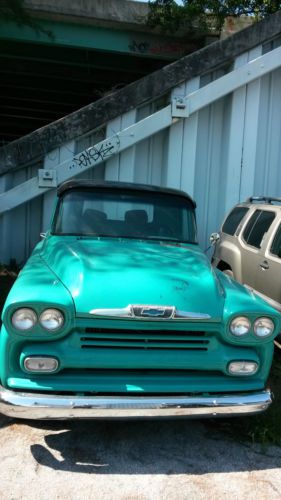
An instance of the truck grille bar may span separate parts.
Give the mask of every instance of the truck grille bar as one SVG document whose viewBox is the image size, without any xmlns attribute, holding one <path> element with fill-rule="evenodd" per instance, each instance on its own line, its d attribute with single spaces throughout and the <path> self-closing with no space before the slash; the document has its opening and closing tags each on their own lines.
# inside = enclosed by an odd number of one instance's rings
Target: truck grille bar
<svg viewBox="0 0 281 500">
<path fill-rule="evenodd" d="M 186 331 L 164 330 L 142 330 L 91 328 L 86 328 L 85 331 L 81 332 L 80 341 L 81 348 L 86 349 L 111 348 L 120 349 L 183 349 L 201 351 L 207 351 L 210 343 L 210 339 L 204 331 Z"/>
</svg>

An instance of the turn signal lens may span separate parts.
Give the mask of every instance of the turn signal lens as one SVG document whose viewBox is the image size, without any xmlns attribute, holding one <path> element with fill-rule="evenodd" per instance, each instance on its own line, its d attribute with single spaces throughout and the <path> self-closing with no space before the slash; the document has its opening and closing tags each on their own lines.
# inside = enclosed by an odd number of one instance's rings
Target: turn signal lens
<svg viewBox="0 0 281 500">
<path fill-rule="evenodd" d="M 52 331 L 53 331 L 57 330 L 63 326 L 64 322 L 64 317 L 62 313 L 59 310 L 55 309 L 46 309 L 40 316 L 39 321 L 42 327 L 47 330 Z"/>
<path fill-rule="evenodd" d="M 27 371 L 32 372 L 41 372 L 50 373 L 56 371 L 58 367 L 58 361 L 56 358 L 48 357 L 28 357 L 24 359 L 24 366 Z"/>
<path fill-rule="evenodd" d="M 272 320 L 266 317 L 261 317 L 256 320 L 254 324 L 254 332 L 256 336 L 261 337 L 266 337 L 272 334 L 274 330 L 274 324 Z"/>
<path fill-rule="evenodd" d="M 230 324 L 230 332 L 237 337 L 245 335 L 250 331 L 251 325 L 250 320 L 246 317 L 235 317 Z"/>
<path fill-rule="evenodd" d="M 15 328 L 22 331 L 26 331 L 29 330 L 34 327 L 37 322 L 37 316 L 35 312 L 31 309 L 27 308 L 22 308 L 15 311 L 15 312 L 12 316 L 12 323 Z"/>
<path fill-rule="evenodd" d="M 248 361 L 232 361 L 228 366 L 228 370 L 230 374 L 235 375 L 251 375 L 255 373 L 258 369 L 258 365 L 256 362 Z"/>
</svg>

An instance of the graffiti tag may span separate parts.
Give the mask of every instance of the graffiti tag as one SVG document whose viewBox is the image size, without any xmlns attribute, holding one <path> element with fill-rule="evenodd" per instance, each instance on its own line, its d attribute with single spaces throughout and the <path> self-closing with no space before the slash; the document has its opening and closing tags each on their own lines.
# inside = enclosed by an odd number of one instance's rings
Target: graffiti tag
<svg viewBox="0 0 281 500">
<path fill-rule="evenodd" d="M 82 169 L 91 167 L 108 159 L 119 150 L 120 145 L 120 141 L 118 137 L 102 142 L 100 145 L 91 147 L 75 156 L 72 161 L 69 168 L 70 170 L 75 169 Z"/>
<path fill-rule="evenodd" d="M 132 40 L 128 47 L 131 52 L 143 54 L 152 54 L 156 55 L 167 54 L 181 54 L 186 52 L 187 46 L 179 42 L 174 42 L 160 43 L 162 42 L 151 43 L 147 41 L 141 41 Z"/>
</svg>

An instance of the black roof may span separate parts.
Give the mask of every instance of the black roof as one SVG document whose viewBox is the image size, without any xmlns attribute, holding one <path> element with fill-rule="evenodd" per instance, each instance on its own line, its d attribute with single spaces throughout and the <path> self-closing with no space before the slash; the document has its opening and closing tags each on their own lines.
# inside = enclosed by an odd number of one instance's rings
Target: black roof
<svg viewBox="0 0 281 500">
<path fill-rule="evenodd" d="M 95 181 L 85 179 L 81 180 L 69 180 L 59 185 L 57 191 L 60 197 L 64 192 L 75 189 L 87 189 L 92 188 L 105 189 L 116 189 L 138 191 L 144 191 L 167 194 L 179 196 L 184 197 L 189 200 L 195 209 L 196 207 L 196 203 L 188 194 L 183 191 L 171 188 L 167 188 L 156 186 L 143 184 L 133 183 L 120 182 L 106 181 Z"/>
</svg>

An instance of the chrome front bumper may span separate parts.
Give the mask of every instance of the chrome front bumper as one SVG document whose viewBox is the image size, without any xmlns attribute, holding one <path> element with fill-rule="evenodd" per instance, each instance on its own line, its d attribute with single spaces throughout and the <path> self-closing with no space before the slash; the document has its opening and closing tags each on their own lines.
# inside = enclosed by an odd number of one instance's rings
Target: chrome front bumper
<svg viewBox="0 0 281 500">
<path fill-rule="evenodd" d="M 246 393 L 226 395 L 219 394 L 214 396 L 132 396 L 125 395 L 116 397 L 112 396 L 66 396 L 45 394 L 14 392 L 0 386 L 0 413 L 11 417 L 29 419 L 42 419 L 101 418 L 105 419 L 118 418 L 175 417 L 181 416 L 195 418 L 224 416 L 224 417 L 258 413 L 268 408 L 272 401 L 271 393 L 267 390 L 253 393 Z"/>
</svg>

